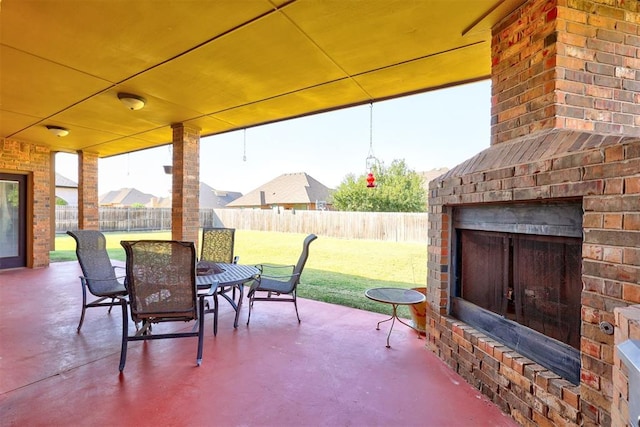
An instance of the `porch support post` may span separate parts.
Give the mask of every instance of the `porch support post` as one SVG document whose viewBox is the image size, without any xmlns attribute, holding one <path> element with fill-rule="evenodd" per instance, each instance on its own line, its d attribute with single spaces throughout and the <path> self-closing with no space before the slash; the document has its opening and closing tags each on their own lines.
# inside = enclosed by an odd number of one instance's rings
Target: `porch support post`
<svg viewBox="0 0 640 427">
<path fill-rule="evenodd" d="M 99 230 L 98 184 L 98 155 L 95 153 L 91 153 L 79 150 L 78 155 L 78 228 L 84 230 Z"/>
<path fill-rule="evenodd" d="M 199 154 L 200 128 L 186 126 L 182 123 L 172 124 L 173 136 L 172 212 L 172 236 L 174 240 L 198 242 L 199 224 Z"/>
</svg>

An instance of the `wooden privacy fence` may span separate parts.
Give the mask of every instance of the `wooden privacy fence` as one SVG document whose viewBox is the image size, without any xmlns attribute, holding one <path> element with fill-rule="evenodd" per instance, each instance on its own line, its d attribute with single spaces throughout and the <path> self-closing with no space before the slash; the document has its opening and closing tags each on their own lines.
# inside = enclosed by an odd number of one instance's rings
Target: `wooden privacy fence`
<svg viewBox="0 0 640 427">
<path fill-rule="evenodd" d="M 312 233 L 339 238 L 376 240 L 406 242 L 427 242 L 428 220 L 428 213 L 399 213 L 284 210 L 222 209 L 202 209 L 199 214 L 201 227 L 226 227 L 246 230 L 271 231 L 293 233 Z M 171 208 L 126 208 L 100 207 L 100 230 L 105 231 L 124 231 L 169 230 L 171 226 Z M 77 207 L 56 206 L 56 233 L 77 229 Z"/>
</svg>

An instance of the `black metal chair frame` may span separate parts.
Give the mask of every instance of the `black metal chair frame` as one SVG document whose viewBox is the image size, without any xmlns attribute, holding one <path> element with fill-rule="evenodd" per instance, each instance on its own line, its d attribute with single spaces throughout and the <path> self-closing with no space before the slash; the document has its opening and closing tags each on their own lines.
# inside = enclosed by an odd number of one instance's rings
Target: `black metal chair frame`
<svg viewBox="0 0 640 427">
<path fill-rule="evenodd" d="M 309 255 L 309 245 L 318 237 L 314 234 L 310 234 L 304 239 L 302 251 L 296 265 L 290 265 L 286 266 L 269 264 L 261 264 L 257 266 L 260 269 L 261 273 L 252 285 L 247 295 L 249 299 L 249 311 L 247 325 L 249 325 L 252 310 L 254 301 L 293 302 L 297 318 L 299 323 L 301 322 L 298 311 L 297 304 L 297 287 L 300 282 L 300 278 Z M 270 269 L 291 269 L 292 273 L 284 275 L 263 275 L 266 266 Z M 257 292 L 266 293 L 266 296 L 256 296 Z"/>
<path fill-rule="evenodd" d="M 204 329 L 205 297 L 213 295 L 217 286 L 212 286 L 208 293 L 198 292 L 195 279 L 196 273 L 195 269 L 196 257 L 195 244 L 191 242 L 183 242 L 171 240 L 160 241 L 156 240 L 142 240 L 138 241 L 120 241 L 125 251 L 127 260 L 126 264 L 127 278 L 126 284 L 129 295 L 125 297 L 119 297 L 119 303 L 122 308 L 123 322 L 121 352 L 119 367 L 119 371 L 123 372 L 126 362 L 127 349 L 129 341 L 134 341 L 190 337 L 198 337 L 196 365 L 200 366 L 202 361 Z M 154 313 L 150 312 L 144 313 L 144 318 L 137 318 L 135 313 L 137 309 L 135 288 L 136 284 L 134 246 L 146 243 L 163 243 L 169 245 L 182 247 L 190 252 L 191 261 L 188 265 L 192 266 L 190 280 L 193 291 L 193 309 L 190 314 L 162 313 Z M 183 321 L 187 322 L 197 319 L 197 329 L 186 332 L 180 332 L 156 334 L 152 333 L 152 323 Z M 131 316 L 136 326 L 136 332 L 134 336 L 129 335 L 128 309 L 131 305 Z M 137 327 L 138 321 L 142 321 L 142 328 Z"/>
<path fill-rule="evenodd" d="M 118 298 L 127 294 L 123 276 L 117 277 L 116 269 L 124 269 L 121 267 L 112 265 L 106 249 L 106 237 L 99 231 L 91 230 L 66 231 L 76 242 L 76 255 L 84 275 L 79 276 L 82 290 L 82 310 L 77 332 L 79 333 L 84 322 L 86 309 L 94 307 L 109 307 L 108 314 L 114 306 L 120 305 Z M 98 298 L 87 304 L 87 292 Z"/>
</svg>

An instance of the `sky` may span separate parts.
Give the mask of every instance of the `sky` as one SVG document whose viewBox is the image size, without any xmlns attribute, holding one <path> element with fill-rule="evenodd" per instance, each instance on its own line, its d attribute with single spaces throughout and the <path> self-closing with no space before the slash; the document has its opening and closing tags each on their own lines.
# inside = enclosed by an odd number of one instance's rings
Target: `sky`
<svg viewBox="0 0 640 427">
<path fill-rule="evenodd" d="M 388 166 L 393 160 L 404 159 L 409 169 L 419 172 L 445 167 L 451 168 L 488 147 L 490 140 L 490 81 L 478 82 L 375 103 L 372 110 L 369 104 L 246 129 L 203 138 L 200 142 L 200 180 L 217 190 L 234 191 L 246 194 L 282 174 L 304 172 L 328 187 L 336 189 L 348 174 L 360 175 L 366 172 L 366 159 L 371 147 L 375 157 Z M 98 195 L 123 188 L 133 188 L 162 198 L 170 194 L 171 176 L 164 173 L 163 165 L 171 164 L 171 148 L 167 146 L 101 159 L 98 163 Z M 60 153 L 56 157 L 56 171 L 77 182 L 77 155 Z"/>
</svg>

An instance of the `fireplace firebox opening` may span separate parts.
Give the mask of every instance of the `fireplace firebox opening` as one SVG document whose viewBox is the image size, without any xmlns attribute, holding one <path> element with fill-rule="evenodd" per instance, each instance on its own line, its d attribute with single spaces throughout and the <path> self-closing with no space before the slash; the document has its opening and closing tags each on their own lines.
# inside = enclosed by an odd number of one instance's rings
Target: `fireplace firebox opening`
<svg viewBox="0 0 640 427">
<path fill-rule="evenodd" d="M 452 315 L 485 332 L 494 338 L 551 370 L 575 384 L 579 384 L 579 368 L 581 290 L 582 207 L 579 201 L 526 204 L 487 205 L 458 207 L 453 210 L 454 239 L 452 246 L 454 257 L 450 311 Z"/>
</svg>

